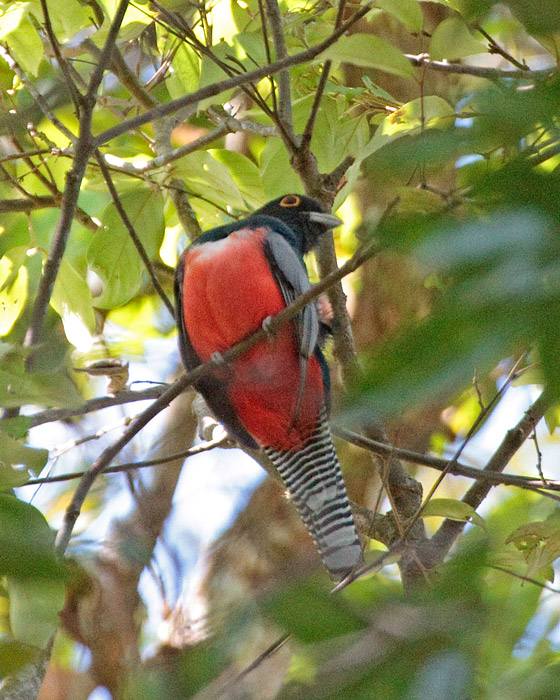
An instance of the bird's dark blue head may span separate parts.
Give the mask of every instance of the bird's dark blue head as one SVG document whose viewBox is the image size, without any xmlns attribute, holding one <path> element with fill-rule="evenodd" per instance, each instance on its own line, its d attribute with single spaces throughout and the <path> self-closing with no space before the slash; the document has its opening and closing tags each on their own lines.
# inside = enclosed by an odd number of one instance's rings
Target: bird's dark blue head
<svg viewBox="0 0 560 700">
<path fill-rule="evenodd" d="M 342 224 L 341 220 L 329 213 L 325 212 L 319 202 L 307 196 L 295 194 L 287 194 L 268 203 L 253 213 L 252 217 L 266 216 L 278 219 L 284 223 L 295 235 L 296 239 L 295 243 L 301 254 L 307 253 L 317 245 L 319 239 L 325 232 Z"/>
</svg>

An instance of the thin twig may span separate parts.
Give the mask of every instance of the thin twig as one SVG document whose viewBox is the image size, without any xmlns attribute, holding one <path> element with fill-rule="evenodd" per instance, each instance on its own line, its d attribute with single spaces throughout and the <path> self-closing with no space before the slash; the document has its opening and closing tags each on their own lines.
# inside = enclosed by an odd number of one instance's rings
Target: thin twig
<svg viewBox="0 0 560 700">
<path fill-rule="evenodd" d="M 312 107 L 302 135 L 299 148 L 302 153 L 309 150 L 313 134 L 316 119 L 319 109 L 322 97 L 325 89 L 331 66 L 331 61 L 327 60 L 324 64 L 319 82 L 316 91 Z"/>
<path fill-rule="evenodd" d="M 430 69 L 442 72 L 475 76 L 492 80 L 505 78 L 512 79 L 532 80 L 545 79 L 553 75 L 558 72 L 558 67 L 555 66 L 547 69 L 531 70 L 505 70 L 496 68 L 453 63 L 442 61 L 435 61 L 430 59 L 428 54 L 423 53 L 418 55 L 404 54 L 414 67 L 420 67 L 425 66 Z"/>
<path fill-rule="evenodd" d="M 151 262 L 139 237 L 135 230 L 133 225 L 125 210 L 114 184 L 104 159 L 100 156 L 99 151 L 96 151 L 95 156 L 100 169 L 108 189 L 110 193 L 115 207 L 138 253 L 144 264 L 156 292 L 167 309 L 173 318 L 175 317 L 174 306 L 168 298 L 159 281 L 156 275 Z"/>
<path fill-rule="evenodd" d="M 114 458 L 132 439 L 142 429 L 156 416 L 170 404 L 189 384 L 189 375 L 185 375 L 172 385 L 141 414 L 131 424 L 123 433 L 120 438 L 104 450 L 82 477 L 80 482 L 64 515 L 63 521 L 56 539 L 56 549 L 62 555 L 69 544 L 73 529 L 86 497 L 96 478 L 110 463 Z"/>
<path fill-rule="evenodd" d="M 479 25 L 476 26 L 477 30 L 486 38 L 489 43 L 489 53 L 498 54 L 504 58 L 517 68 L 522 71 L 526 72 L 530 70 L 526 64 L 519 61 L 505 50 Z"/>
<path fill-rule="evenodd" d="M 229 436 L 224 436 L 219 439 L 206 442 L 186 450 L 181 451 L 168 456 L 154 459 L 105 467 L 99 474 L 114 474 L 139 469 L 168 464 L 178 459 L 185 459 L 214 449 L 220 447 L 224 447 L 230 440 Z M 72 472 L 51 476 L 31 479 L 24 484 L 24 486 L 39 485 L 57 483 L 78 479 L 85 475 L 88 471 L 80 471 L 78 472 Z M 97 433 L 95 436 L 88 436 L 88 439 L 94 439 L 98 437 Z"/>
<path fill-rule="evenodd" d="M 51 408 L 36 413 L 26 418 L 30 421 L 29 429 L 51 422 L 58 421 L 64 421 L 103 409 L 139 401 L 153 400 L 162 395 L 169 385 L 163 384 L 140 391 L 135 391 L 129 390 L 119 392 L 113 396 L 106 396 L 90 399 L 80 406 L 73 408 Z"/>
<path fill-rule="evenodd" d="M 8 213 L 27 212 L 33 210 L 44 208 L 52 208 L 58 206 L 54 197 L 44 195 L 42 196 L 35 196 L 28 198 L 8 199 L 0 200 L 0 213 Z"/>
</svg>

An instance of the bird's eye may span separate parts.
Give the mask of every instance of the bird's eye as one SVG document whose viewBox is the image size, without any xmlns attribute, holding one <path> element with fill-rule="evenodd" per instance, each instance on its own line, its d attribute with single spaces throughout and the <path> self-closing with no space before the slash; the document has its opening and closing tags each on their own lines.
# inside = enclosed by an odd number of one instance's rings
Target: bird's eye
<svg viewBox="0 0 560 700">
<path fill-rule="evenodd" d="M 301 202 L 301 198 L 296 195 L 285 195 L 280 202 L 280 206 L 285 207 L 295 207 L 299 206 Z"/>
</svg>

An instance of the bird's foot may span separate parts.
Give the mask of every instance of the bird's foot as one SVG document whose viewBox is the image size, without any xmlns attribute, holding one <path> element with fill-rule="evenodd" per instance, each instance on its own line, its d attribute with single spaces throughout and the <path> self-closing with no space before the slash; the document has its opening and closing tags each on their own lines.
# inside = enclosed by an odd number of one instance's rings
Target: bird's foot
<svg viewBox="0 0 560 700">
<path fill-rule="evenodd" d="M 227 364 L 223 357 L 223 356 L 219 351 L 215 351 L 210 357 L 209 361 L 217 367 L 223 367 Z"/>
<path fill-rule="evenodd" d="M 274 320 L 272 316 L 267 316 L 262 323 L 262 328 L 266 334 L 269 339 L 272 339 L 275 335 L 276 331 L 273 325 L 273 320 Z"/>
</svg>

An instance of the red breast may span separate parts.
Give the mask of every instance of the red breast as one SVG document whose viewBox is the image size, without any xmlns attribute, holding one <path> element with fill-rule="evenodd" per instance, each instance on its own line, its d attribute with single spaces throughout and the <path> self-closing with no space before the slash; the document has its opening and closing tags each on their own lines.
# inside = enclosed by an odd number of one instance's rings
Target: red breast
<svg viewBox="0 0 560 700">
<path fill-rule="evenodd" d="M 184 258 L 183 305 L 185 326 L 193 347 L 202 361 L 208 361 L 214 352 L 223 352 L 259 328 L 265 318 L 279 312 L 285 304 L 263 251 L 263 240 L 267 230 L 245 228 L 233 233 L 221 240 L 192 246 Z M 293 325 L 284 325 L 273 339 L 259 343 L 233 362 L 227 394 L 245 428 L 260 444 L 277 449 L 297 449 L 307 440 L 315 428 L 324 396 L 321 368 L 315 357 L 309 360 L 304 394 L 295 423 L 293 419 L 300 381 L 299 355 Z"/>
</svg>

